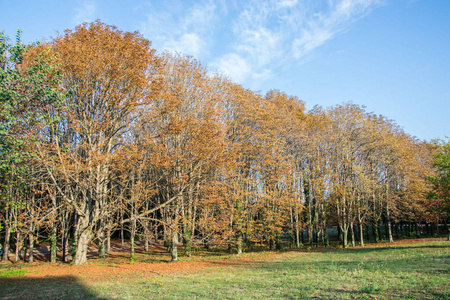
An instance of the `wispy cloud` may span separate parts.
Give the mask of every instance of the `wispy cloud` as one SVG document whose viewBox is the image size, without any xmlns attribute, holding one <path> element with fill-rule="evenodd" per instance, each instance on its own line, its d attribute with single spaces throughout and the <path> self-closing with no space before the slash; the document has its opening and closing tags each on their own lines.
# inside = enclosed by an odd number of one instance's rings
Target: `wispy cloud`
<svg viewBox="0 0 450 300">
<path fill-rule="evenodd" d="M 354 22 L 372 11 L 382 0 L 260 0 L 238 1 L 213 0 L 195 1 L 168 0 L 161 3 L 147 3 L 148 16 L 146 21 L 141 24 L 141 31 L 153 42 L 155 47 L 160 50 L 164 49 L 193 55 L 202 60 L 214 51 L 215 56 L 208 61 L 211 68 L 229 76 L 232 80 L 252 86 L 256 83 L 269 79 L 276 69 L 286 64 L 303 59 L 323 44 L 349 29 Z"/>
<path fill-rule="evenodd" d="M 94 21 L 94 16 L 96 9 L 96 3 L 93 1 L 83 1 L 85 2 L 81 2 L 79 6 L 75 8 L 75 15 L 73 18 L 73 22 L 77 25 L 86 22 Z"/>
<path fill-rule="evenodd" d="M 269 78 L 272 70 L 281 66 L 289 61 L 301 59 L 334 37 L 348 29 L 353 22 L 366 15 L 379 4 L 379 0 L 328 0 L 324 1 L 312 0 L 259 0 L 247 3 L 233 22 L 233 32 L 235 39 L 232 51 L 217 59 L 213 64 L 217 68 L 235 80 L 240 82 L 244 81 L 252 85 L 256 82 Z M 239 57 L 241 63 L 247 66 L 245 73 L 238 69 L 231 69 L 227 66 L 233 65 L 232 61 L 235 57 Z M 247 77 L 243 78 L 246 73 Z"/>
<path fill-rule="evenodd" d="M 327 41 L 346 30 L 355 21 L 369 13 L 379 2 L 375 0 L 343 0 L 339 1 L 330 2 L 329 8 L 325 11 L 315 13 L 313 17 L 305 24 L 304 28 L 301 29 L 300 36 L 295 38 L 292 43 L 292 53 L 295 58 L 299 58 L 307 54 Z"/>
<path fill-rule="evenodd" d="M 157 48 L 166 50 L 179 52 L 195 56 L 203 55 L 207 50 L 210 43 L 209 38 L 212 34 L 212 30 L 215 12 L 217 5 L 212 1 L 204 1 L 190 6 L 180 2 L 164 2 L 164 7 L 155 7 L 152 3 L 147 3 L 148 15 L 146 21 L 141 23 L 141 31 L 154 42 Z"/>
</svg>

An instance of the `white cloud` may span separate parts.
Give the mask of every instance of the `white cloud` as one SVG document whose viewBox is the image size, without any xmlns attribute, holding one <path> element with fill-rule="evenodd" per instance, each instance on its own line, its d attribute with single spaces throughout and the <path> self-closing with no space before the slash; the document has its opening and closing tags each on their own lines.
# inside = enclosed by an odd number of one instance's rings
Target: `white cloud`
<svg viewBox="0 0 450 300">
<path fill-rule="evenodd" d="M 73 18 L 74 23 L 78 25 L 82 23 L 87 22 L 94 21 L 94 16 L 96 9 L 96 5 L 94 1 L 83 1 L 80 6 L 75 9 L 75 15 Z"/>
<path fill-rule="evenodd" d="M 235 81 L 254 88 L 259 88 L 258 84 L 270 78 L 276 69 L 294 61 L 299 61 L 331 39 L 344 32 L 357 20 L 367 14 L 384 0 L 259 0 L 237 1 L 213 0 L 193 1 L 167 0 L 169 1 L 147 3 L 148 15 L 147 20 L 141 24 L 141 32 L 152 41 L 155 49 L 181 52 L 194 56 L 202 60 L 212 52 L 216 56 L 207 61 L 212 68 L 229 76 Z"/>
<path fill-rule="evenodd" d="M 240 74 L 239 78 L 248 84 L 257 86 L 259 81 L 269 77 L 273 70 L 292 60 L 303 58 L 315 49 L 349 28 L 352 23 L 365 15 L 378 5 L 380 0 L 259 0 L 254 0 L 248 2 L 242 9 L 238 17 L 234 20 L 233 31 L 235 41 L 230 52 L 240 57 L 239 65 L 245 64 L 249 69 L 247 79 Z M 228 53 L 216 60 L 219 62 L 223 61 L 224 57 L 233 58 Z M 213 65 L 221 65 L 220 62 Z"/>
<path fill-rule="evenodd" d="M 177 40 L 173 39 L 171 40 L 167 40 L 165 44 L 165 49 L 169 51 L 174 52 L 184 53 L 195 56 L 198 56 L 205 47 L 205 43 L 197 34 L 193 33 L 185 33 Z"/>
<path fill-rule="evenodd" d="M 149 10 L 146 22 L 141 23 L 141 32 L 149 38 L 153 42 L 155 47 L 160 50 L 167 50 L 173 52 L 179 52 L 190 55 L 199 56 L 207 52 L 208 41 L 211 35 L 214 21 L 216 6 L 213 1 L 204 1 L 191 7 L 187 7 L 182 2 L 170 3 L 161 9 L 157 9 L 150 3 L 146 3 Z"/>
<path fill-rule="evenodd" d="M 230 77 L 234 82 L 241 83 L 248 78 L 251 74 L 252 69 L 248 62 L 238 54 L 234 53 L 229 53 L 218 59 L 214 64 L 215 67 L 222 72 L 224 76 Z"/>
<path fill-rule="evenodd" d="M 307 26 L 302 29 L 299 37 L 294 38 L 292 45 L 292 53 L 294 58 L 299 58 L 305 55 L 347 29 L 351 24 L 371 11 L 371 9 L 379 2 L 376 0 L 343 0 L 339 1 L 334 1 L 330 2 L 329 10 L 316 13 L 314 17 L 308 21 Z"/>
<path fill-rule="evenodd" d="M 276 1 L 276 5 L 279 7 L 292 7 L 296 5 L 297 5 L 298 1 L 299 0 L 282 0 L 277 2 Z"/>
</svg>

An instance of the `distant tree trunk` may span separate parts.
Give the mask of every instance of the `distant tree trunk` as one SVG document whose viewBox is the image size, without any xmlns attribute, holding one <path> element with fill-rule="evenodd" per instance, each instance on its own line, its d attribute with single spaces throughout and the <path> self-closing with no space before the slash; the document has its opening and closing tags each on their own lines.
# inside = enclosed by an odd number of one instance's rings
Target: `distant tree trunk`
<svg viewBox="0 0 450 300">
<path fill-rule="evenodd" d="M 149 251 L 150 236 L 149 223 L 148 221 L 144 221 L 144 251 L 147 252 Z"/>
<path fill-rule="evenodd" d="M 68 243 L 70 231 L 70 213 L 66 211 L 62 214 L 61 226 L 62 230 L 61 245 L 62 243 L 62 260 L 63 262 L 67 262 L 69 261 L 68 248 Z"/>
<path fill-rule="evenodd" d="M 106 249 L 106 253 L 109 253 L 111 250 L 111 229 L 108 229 L 107 232 L 107 238 Z"/>
<path fill-rule="evenodd" d="M 11 231 L 10 227 L 8 223 L 6 223 L 5 226 L 5 237 L 3 247 L 4 254 L 3 252 L 2 262 L 8 262 L 9 252 L 10 241 Z"/>
<path fill-rule="evenodd" d="M 393 237 L 391 225 L 390 214 L 389 215 L 389 211 L 387 208 L 387 212 L 386 221 L 385 223 L 387 227 L 387 231 L 389 240 L 389 243 L 393 243 L 394 242 Z"/>
<path fill-rule="evenodd" d="M 360 242 L 361 247 L 364 247 L 365 246 L 364 241 L 364 230 L 363 230 L 364 228 L 362 223 L 360 221 L 359 226 Z"/>
<path fill-rule="evenodd" d="M 61 239 L 62 245 L 62 261 L 65 262 L 69 262 L 68 248 L 68 244 L 69 232 L 65 230 L 63 232 L 62 241 Z"/>
<path fill-rule="evenodd" d="M 242 254 L 243 250 L 243 234 L 242 232 L 238 232 L 237 235 L 237 253 L 238 255 Z"/>
<path fill-rule="evenodd" d="M 337 226 L 338 235 L 338 239 L 340 243 L 343 243 L 342 233 L 339 223 Z"/>
<path fill-rule="evenodd" d="M 178 259 L 178 253 L 177 249 L 178 243 L 178 232 L 175 230 L 173 230 L 172 237 L 171 245 L 171 249 L 172 261 L 177 261 Z"/>
<path fill-rule="evenodd" d="M 130 235 L 130 259 L 133 261 L 135 257 L 135 244 L 136 226 L 136 220 L 137 219 L 133 218 L 131 226 Z M 134 214 L 133 215 L 134 217 Z"/>
<path fill-rule="evenodd" d="M 98 257 L 101 258 L 105 258 L 106 256 L 106 235 L 104 229 L 99 229 L 97 245 L 98 247 Z"/>
<path fill-rule="evenodd" d="M 325 247 L 329 247 L 329 237 L 326 224 L 326 220 L 324 218 L 323 223 L 323 231 L 324 241 L 324 245 Z"/>
<path fill-rule="evenodd" d="M 56 222 L 53 222 L 52 225 L 51 244 L 51 262 L 54 263 L 56 262 L 57 256 L 57 227 Z"/>
<path fill-rule="evenodd" d="M 23 253 L 23 261 L 26 262 L 27 258 L 26 259 L 28 248 L 28 239 L 27 235 L 25 235 L 22 249 Z"/>
<path fill-rule="evenodd" d="M 34 261 L 34 253 L 33 255 L 34 247 L 34 235 L 32 231 L 28 236 L 29 244 L 29 263 L 33 263 Z"/>
<path fill-rule="evenodd" d="M 298 212 L 294 217 L 295 223 L 294 228 L 295 226 L 295 234 L 296 248 L 299 249 L 300 247 L 300 242 L 304 242 L 300 240 L 300 230 L 299 221 L 299 217 Z"/>
<path fill-rule="evenodd" d="M 76 212 L 74 215 L 73 238 L 72 245 L 72 261 L 75 261 L 76 253 L 77 252 L 78 238 L 79 233 L 78 232 L 78 216 Z"/>
<path fill-rule="evenodd" d="M 379 243 L 380 241 L 378 228 L 377 221 L 374 221 L 372 228 L 373 233 L 374 237 L 376 243 Z"/>
<path fill-rule="evenodd" d="M 21 246 L 22 243 L 20 231 L 16 230 L 16 234 L 15 249 L 15 260 L 14 258 L 15 263 L 17 263 L 19 259 L 19 253 Z"/>
<path fill-rule="evenodd" d="M 355 247 L 356 246 L 355 241 L 354 225 L 353 220 L 350 224 L 351 233 L 352 243 L 352 247 Z"/>
<path fill-rule="evenodd" d="M 348 230 L 343 230 L 343 246 L 345 249 L 348 245 Z"/>
</svg>

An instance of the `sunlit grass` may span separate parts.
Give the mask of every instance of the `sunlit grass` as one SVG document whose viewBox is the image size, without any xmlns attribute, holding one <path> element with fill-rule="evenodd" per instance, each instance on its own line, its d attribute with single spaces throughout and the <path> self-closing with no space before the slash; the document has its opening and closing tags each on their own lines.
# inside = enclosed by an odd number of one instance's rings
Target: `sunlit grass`
<svg viewBox="0 0 450 300">
<path fill-rule="evenodd" d="M 287 299 L 318 298 L 403 298 L 426 299 L 448 299 L 450 295 L 449 279 L 450 269 L 450 249 L 448 241 L 430 244 L 409 246 L 394 248 L 377 248 L 323 252 L 299 253 L 273 260 L 242 265 L 237 264 L 218 268 L 213 267 L 199 272 L 174 276 L 137 278 L 124 282 L 107 282 L 94 286 L 94 290 L 100 295 L 115 298 L 147 298 L 170 299 L 200 298 L 209 299 L 260 299 L 283 298 Z"/>
<path fill-rule="evenodd" d="M 20 277 L 24 275 L 28 272 L 26 269 L 19 268 L 15 268 L 7 267 L 9 268 L 4 268 L 0 269 L 0 278 L 16 277 Z"/>
<path fill-rule="evenodd" d="M 13 279 L 6 277 L 0 287 L 0 297 L 26 299 L 31 295 L 38 295 L 42 298 L 62 298 L 60 297 L 107 299 L 327 299 L 450 299 L 450 242 L 427 243 L 385 248 L 339 249 L 318 251 L 288 252 L 271 255 L 263 252 L 245 253 L 239 257 L 221 252 L 216 255 L 205 253 L 202 257 L 181 258 L 192 263 L 206 261 L 204 268 L 177 270 L 178 263 L 169 263 L 167 253 L 139 254 L 135 263 L 148 262 L 148 270 L 138 268 L 133 272 L 115 276 L 92 280 L 75 277 L 48 278 L 32 280 L 21 277 Z M 112 266 L 127 262 L 126 253 L 103 260 L 92 260 L 89 265 Z M 152 263 L 163 262 L 171 272 L 164 273 L 152 272 Z M 0 268 L 0 272 L 11 270 L 22 272 L 18 269 L 10 269 Z"/>
</svg>

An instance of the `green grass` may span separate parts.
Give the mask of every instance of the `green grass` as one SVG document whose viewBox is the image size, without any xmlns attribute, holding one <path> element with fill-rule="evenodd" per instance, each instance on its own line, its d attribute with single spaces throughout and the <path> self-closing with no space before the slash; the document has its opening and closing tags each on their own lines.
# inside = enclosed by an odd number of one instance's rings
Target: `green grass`
<svg viewBox="0 0 450 300">
<path fill-rule="evenodd" d="M 290 255 L 274 255 L 267 261 L 255 261 L 245 262 L 245 258 L 259 256 L 255 253 L 243 254 L 243 261 L 231 260 L 224 256 L 211 260 L 211 267 L 197 271 L 163 276 L 148 272 L 127 275 L 113 280 L 100 281 L 83 284 L 77 283 L 77 279 L 60 280 L 58 284 L 52 281 L 27 284 L 32 288 L 34 284 L 33 295 L 48 296 L 59 298 L 69 295 L 74 298 L 119 299 L 324 299 L 450 299 L 450 242 L 428 243 L 397 247 L 333 250 L 321 252 L 295 252 Z M 21 278 L 10 281 L 10 285 L 0 285 L 0 290 L 4 290 L 4 295 L 12 295 L 12 291 L 21 283 Z M 26 295 L 30 294 L 22 293 L 14 296 Z"/>
<path fill-rule="evenodd" d="M 19 277 L 20 277 L 26 274 L 27 272 L 27 270 L 19 268 L 14 268 L 8 267 L 10 268 L 4 268 L 0 269 L 0 278 Z"/>
<path fill-rule="evenodd" d="M 321 252 L 302 253 L 286 258 L 248 264 L 244 266 L 235 265 L 226 267 L 211 268 L 194 274 L 160 277 L 137 278 L 121 282 L 106 282 L 92 287 L 96 294 L 109 298 L 130 299 L 143 298 L 172 299 L 265 299 L 282 298 L 287 299 L 324 298 L 352 299 L 356 298 L 367 299 L 372 298 L 385 299 L 397 298 L 418 299 L 450 299 L 450 246 L 448 242 L 427 244 L 392 248 L 374 248 Z"/>
</svg>

